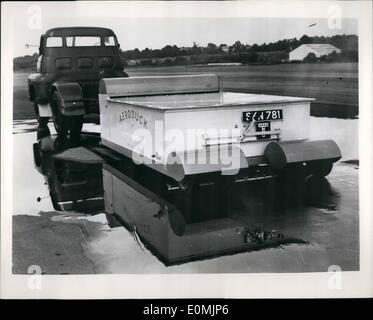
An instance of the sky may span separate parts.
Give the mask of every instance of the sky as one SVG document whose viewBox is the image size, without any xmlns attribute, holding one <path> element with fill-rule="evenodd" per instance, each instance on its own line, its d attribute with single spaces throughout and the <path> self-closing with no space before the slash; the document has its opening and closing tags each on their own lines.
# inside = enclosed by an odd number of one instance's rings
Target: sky
<svg viewBox="0 0 373 320">
<path fill-rule="evenodd" d="M 267 15 L 243 17 L 239 14 L 213 14 L 217 4 L 212 3 L 204 12 L 212 12 L 202 14 L 198 11 L 183 15 L 182 11 L 166 10 L 170 7 L 159 6 L 153 10 L 144 10 L 141 6 L 123 7 L 117 4 L 96 2 L 91 7 L 87 5 L 83 8 L 75 3 L 66 2 L 61 4 L 46 3 L 40 4 L 19 3 L 8 8 L 8 13 L 12 18 L 10 23 L 13 36 L 9 38 L 13 49 L 12 56 L 18 56 L 32 54 L 38 50 L 33 47 L 25 49 L 25 43 L 38 45 L 40 35 L 50 28 L 65 26 L 94 26 L 111 28 L 116 33 L 122 49 L 127 50 L 137 48 L 141 50 L 147 47 L 153 49 L 161 48 L 168 44 L 180 46 L 192 46 L 194 42 L 202 46 L 206 46 L 208 42 L 231 45 L 236 41 L 251 45 L 255 43 L 259 44 L 273 42 L 286 38 L 299 38 L 304 34 L 311 36 L 331 36 L 337 34 L 357 34 L 357 19 L 342 18 L 340 28 L 330 29 L 327 18 L 297 17 L 273 17 L 273 12 Z M 310 28 L 310 24 L 316 24 Z"/>
</svg>

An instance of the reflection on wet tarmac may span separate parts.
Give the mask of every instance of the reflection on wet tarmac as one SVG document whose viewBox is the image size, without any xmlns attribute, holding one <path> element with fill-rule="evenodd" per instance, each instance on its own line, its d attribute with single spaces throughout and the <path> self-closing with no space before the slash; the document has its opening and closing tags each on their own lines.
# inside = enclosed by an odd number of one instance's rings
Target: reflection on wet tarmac
<svg viewBox="0 0 373 320">
<path fill-rule="evenodd" d="M 142 244 L 167 265 L 180 263 L 238 252 L 256 250 L 293 243 L 308 244 L 307 240 L 284 233 L 276 223 L 281 216 L 290 212 L 302 210 L 305 205 L 328 209 L 337 207 L 337 198 L 328 181 L 323 177 L 308 176 L 304 167 L 290 166 L 284 171 L 270 176 L 265 172 L 245 172 L 236 176 L 223 176 L 219 174 L 202 175 L 192 180 L 194 193 L 186 192 L 175 187 L 162 192 L 163 185 L 170 186 L 172 181 L 166 182 L 162 176 L 150 172 L 148 168 L 134 165 L 112 155 L 109 150 L 100 147 L 99 134 L 83 134 L 79 145 L 72 145 L 51 134 L 49 128 L 37 128 L 37 141 L 33 145 L 35 167 L 44 176 L 49 188 L 51 201 L 55 210 L 94 213 L 105 211 L 114 215 L 108 215 L 110 225 L 118 220 L 132 235 L 141 248 Z M 248 173 L 256 178 L 247 178 Z M 106 192 L 105 207 L 103 196 Z"/>
<path fill-rule="evenodd" d="M 260 272 L 325 271 L 330 264 L 338 264 L 345 270 L 357 270 L 359 257 L 358 244 L 358 186 L 357 171 L 356 163 L 350 165 L 337 164 L 332 174 L 325 179 L 309 176 L 299 179 L 302 175 L 279 175 L 271 179 L 259 179 L 246 183 L 237 179 L 229 190 L 229 205 L 223 210 L 218 200 L 220 192 L 205 181 L 199 181 L 201 195 L 190 212 L 199 212 L 195 217 L 185 217 L 182 209 L 170 214 L 172 207 L 181 207 L 176 193 L 159 201 L 145 196 L 116 177 L 118 185 L 128 191 L 120 192 L 123 199 L 120 220 L 125 223 L 129 234 L 123 227 L 112 229 L 111 237 L 94 236 L 96 240 L 89 245 L 89 255 L 92 251 L 109 256 L 103 260 L 98 259 L 95 269 L 104 272 Z M 21 134 L 15 136 L 15 187 L 14 212 L 18 214 L 36 214 L 40 211 L 51 211 L 51 203 L 54 209 L 69 217 L 80 216 L 85 212 L 92 214 L 104 212 L 104 196 L 105 174 L 115 172 L 119 168 L 114 160 L 103 166 L 101 161 L 81 163 L 68 160 L 71 154 L 65 152 L 72 149 L 57 139 L 50 125 L 50 130 L 37 130 L 35 140 L 35 133 L 26 133 L 22 124 L 14 124 Z M 334 130 L 337 140 L 349 143 L 356 137 L 357 120 L 349 120 L 344 133 Z M 96 154 L 100 144 L 95 134 L 84 134 L 80 145 Z M 340 148 L 347 150 L 347 160 L 357 158 L 357 149 L 341 143 Z M 296 244 L 286 246 L 286 252 L 261 249 L 282 246 L 290 243 Z M 151 258 L 155 256 L 168 265 L 179 264 L 167 267 Z M 33 162 L 39 172 L 35 176 L 30 166 Z M 206 253 L 203 248 L 213 248 L 211 256 Z M 332 119 L 325 119 L 325 127 L 329 127 Z M 110 226 L 118 225 L 117 220 L 111 220 Z M 291 255 L 302 255 L 294 261 Z M 28 182 L 22 179 L 27 172 Z M 25 148 L 33 144 L 33 151 Z M 219 219 L 211 219 L 219 212 Z M 63 272 L 74 273 L 73 268 Z M 282 261 L 285 257 L 290 258 L 289 262 Z M 48 185 L 43 185 L 42 176 Z M 235 242 L 237 251 L 232 250 Z M 50 190 L 50 200 L 46 187 Z M 73 210 L 69 216 L 67 210 Z M 316 136 L 323 136 L 319 131 Z M 101 158 L 106 156 L 98 153 Z M 28 157 L 33 153 L 33 159 Z M 162 227 L 166 222 L 167 228 Z"/>
<path fill-rule="evenodd" d="M 59 157 L 64 151 L 69 149 L 70 145 L 67 145 L 55 135 L 51 136 L 48 127 L 37 129 L 37 137 L 38 141 L 33 144 L 33 149 L 35 168 L 44 176 L 49 188 L 49 193 L 54 210 L 65 211 L 71 210 L 81 212 L 99 212 L 104 210 L 101 161 L 92 161 L 88 163 L 84 161 L 69 161 Z M 98 136 L 93 135 L 91 136 L 83 136 L 82 142 L 82 146 L 88 144 L 92 146 L 98 145 Z"/>
</svg>

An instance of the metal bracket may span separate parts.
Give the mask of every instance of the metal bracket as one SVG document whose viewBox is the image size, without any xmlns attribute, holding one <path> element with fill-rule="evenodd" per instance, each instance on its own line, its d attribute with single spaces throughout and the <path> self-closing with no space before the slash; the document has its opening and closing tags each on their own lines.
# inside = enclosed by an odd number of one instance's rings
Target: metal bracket
<svg viewBox="0 0 373 320">
<path fill-rule="evenodd" d="M 225 144 L 236 144 L 253 141 L 276 140 L 280 140 L 281 130 L 277 129 L 269 131 L 261 132 L 247 132 L 251 127 L 253 122 L 251 122 L 246 127 L 243 133 L 239 135 L 234 135 L 225 137 L 215 136 L 208 136 L 206 132 L 202 136 L 203 141 L 202 145 L 207 146 Z M 256 136 L 262 136 L 263 134 L 270 135 L 270 138 L 258 140 Z"/>
</svg>

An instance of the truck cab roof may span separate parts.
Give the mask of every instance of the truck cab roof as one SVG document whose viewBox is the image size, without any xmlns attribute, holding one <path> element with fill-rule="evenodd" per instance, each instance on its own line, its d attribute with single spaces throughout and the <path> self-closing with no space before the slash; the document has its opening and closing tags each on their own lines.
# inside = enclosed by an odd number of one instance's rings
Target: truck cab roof
<svg viewBox="0 0 373 320">
<path fill-rule="evenodd" d="M 51 37 L 62 36 L 60 37 L 69 36 L 77 36 L 75 35 L 84 36 L 91 36 L 95 35 L 104 36 L 112 36 L 115 34 L 114 33 L 111 29 L 98 27 L 59 27 L 57 28 L 53 28 L 46 31 L 45 34 L 46 37 Z"/>
</svg>

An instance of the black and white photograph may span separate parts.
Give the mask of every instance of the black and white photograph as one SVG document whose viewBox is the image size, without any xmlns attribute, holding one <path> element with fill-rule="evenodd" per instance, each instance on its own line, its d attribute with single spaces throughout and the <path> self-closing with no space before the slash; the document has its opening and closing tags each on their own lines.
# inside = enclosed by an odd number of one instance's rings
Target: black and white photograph
<svg viewBox="0 0 373 320">
<path fill-rule="evenodd" d="M 2 2 L 1 7 L 1 123 L 1 259 L 2 297 L 74 298 L 205 297 L 340 297 L 373 295 L 372 261 L 372 3 L 367 1 L 76 1 L 46 2 Z"/>
</svg>

